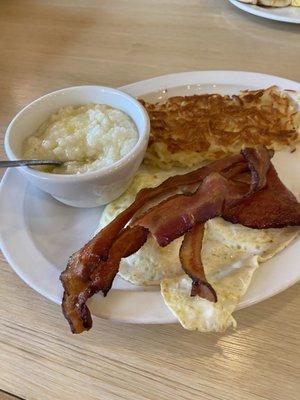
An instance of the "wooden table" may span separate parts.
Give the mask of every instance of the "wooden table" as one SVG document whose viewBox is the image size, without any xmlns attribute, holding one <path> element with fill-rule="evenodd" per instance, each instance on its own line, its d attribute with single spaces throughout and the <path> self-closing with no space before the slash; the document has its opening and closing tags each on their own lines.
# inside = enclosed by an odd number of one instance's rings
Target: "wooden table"
<svg viewBox="0 0 300 400">
<path fill-rule="evenodd" d="M 37 294 L 16 276 L 2 257 L 0 275 L 0 390 L 0 399 L 13 399 L 18 396 L 24 399 L 49 400 L 103 399 L 166 400 L 174 399 L 233 400 L 295 400 L 299 398 L 300 386 L 299 366 L 300 310 L 299 284 L 281 294 L 250 308 L 237 312 L 238 330 L 224 334 L 203 334 L 187 332 L 178 325 L 145 326 L 129 325 L 96 319 L 91 333 L 75 336 L 70 334 L 59 307 Z M 0 4 L 0 123 L 2 132 L 16 112 L 29 102 L 45 93 L 64 87 L 89 83 L 116 86 L 167 73 L 194 70 L 227 69 L 256 71 L 278 75 L 300 81 L 300 55 L 299 26 L 273 22 L 241 12 L 224 0 L 132 0 L 128 1 L 104 0 L 64 0 L 24 1 L 2 0 Z"/>
</svg>

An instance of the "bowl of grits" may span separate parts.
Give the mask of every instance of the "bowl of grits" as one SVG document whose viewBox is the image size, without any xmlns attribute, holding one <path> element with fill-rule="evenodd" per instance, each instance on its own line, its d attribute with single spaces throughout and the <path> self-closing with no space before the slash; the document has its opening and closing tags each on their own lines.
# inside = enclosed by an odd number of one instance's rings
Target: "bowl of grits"
<svg viewBox="0 0 300 400">
<path fill-rule="evenodd" d="M 18 113 L 8 126 L 5 137 L 5 149 L 9 160 L 24 159 L 49 159 L 64 162 L 61 166 L 45 166 L 37 168 L 19 167 L 20 171 L 29 181 L 65 204 L 80 207 L 93 207 L 109 203 L 120 195 L 126 190 L 143 159 L 148 144 L 150 124 L 147 113 L 141 104 L 135 99 L 119 90 L 100 86 L 79 86 L 59 90 L 46 95 L 32 102 Z"/>
</svg>

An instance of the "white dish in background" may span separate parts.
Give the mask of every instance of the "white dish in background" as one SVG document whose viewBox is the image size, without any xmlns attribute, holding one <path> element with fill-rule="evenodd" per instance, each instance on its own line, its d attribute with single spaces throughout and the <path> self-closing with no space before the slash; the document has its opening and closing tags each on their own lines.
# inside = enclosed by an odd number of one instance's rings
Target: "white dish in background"
<svg viewBox="0 0 300 400">
<path fill-rule="evenodd" d="M 137 142 L 134 146 L 124 157 L 113 163 L 100 169 L 79 174 L 58 174 L 42 172 L 26 166 L 20 168 L 20 172 L 32 183 L 65 204 L 80 207 L 93 207 L 109 203 L 118 197 L 126 190 L 143 159 L 148 143 L 150 127 L 149 117 L 141 104 L 132 97 L 123 92 L 112 88 L 100 86 L 86 86 L 88 85 L 65 88 L 45 95 L 37 99 L 25 107 L 13 118 L 6 131 L 4 143 L 7 156 L 9 160 L 23 159 L 22 145 L 25 139 L 30 136 L 54 113 L 63 107 L 95 103 L 105 104 L 123 111 L 132 119 L 136 126 L 139 137 Z"/>
<path fill-rule="evenodd" d="M 66 264 L 69 255 L 86 243 L 98 226 L 102 208 L 82 209 L 65 206 L 27 182 L 17 170 L 12 169 L 7 171 L 2 181 L 0 191 L 0 240 L 2 251 L 15 272 L 30 286 L 44 296 L 57 303 L 61 303 L 62 291 L 59 276 Z M 134 96 L 141 97 L 149 101 L 161 101 L 169 96 L 217 92 L 223 94 L 232 94 L 244 89 L 259 89 L 275 84 L 282 89 L 290 89 L 300 91 L 300 84 L 292 81 L 272 76 L 254 73 L 231 71 L 200 71 L 162 76 L 126 86 L 120 89 Z M 94 315 L 126 322 L 139 323 L 167 323 L 176 322 L 175 318 L 165 305 L 158 287 L 137 287 L 117 277 L 111 291 L 106 298 L 96 295 L 89 303 Z M 238 306 L 239 309 L 249 306 L 270 297 L 296 283 L 300 278 L 299 260 L 300 246 L 300 237 L 282 252 L 261 266 L 257 271 L 247 293 Z M 300 165 L 299 150 L 294 153 L 284 152 L 277 153 L 273 160 L 282 180 L 300 200 Z"/>
<path fill-rule="evenodd" d="M 300 24 L 300 7 L 290 7 L 292 6 L 284 7 L 264 7 L 243 3 L 236 0 L 229 0 L 230 3 L 242 10 L 257 16 L 269 19 L 283 22 Z"/>
</svg>

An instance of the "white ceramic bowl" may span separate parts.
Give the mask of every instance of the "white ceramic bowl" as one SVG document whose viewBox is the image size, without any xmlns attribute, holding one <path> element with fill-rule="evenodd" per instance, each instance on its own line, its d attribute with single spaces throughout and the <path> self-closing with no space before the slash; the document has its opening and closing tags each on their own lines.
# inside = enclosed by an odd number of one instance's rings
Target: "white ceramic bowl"
<svg viewBox="0 0 300 400">
<path fill-rule="evenodd" d="M 27 167 L 19 167 L 20 172 L 32 183 L 58 200 L 68 205 L 80 207 L 93 207 L 105 204 L 115 199 L 125 191 L 143 159 L 148 144 L 150 125 L 147 113 L 141 104 L 134 98 L 118 90 L 100 86 L 79 86 L 59 90 L 46 95 L 32 102 L 18 113 L 11 122 L 7 129 L 4 143 L 7 156 L 10 160 L 22 159 L 22 144 L 27 137 L 33 134 L 42 123 L 52 114 L 62 107 L 70 105 L 72 106 L 90 103 L 99 103 L 106 104 L 121 110 L 128 114 L 136 124 L 139 136 L 138 142 L 130 152 L 124 157 L 110 166 L 95 171 L 72 175 L 62 175 L 43 172 Z"/>
</svg>

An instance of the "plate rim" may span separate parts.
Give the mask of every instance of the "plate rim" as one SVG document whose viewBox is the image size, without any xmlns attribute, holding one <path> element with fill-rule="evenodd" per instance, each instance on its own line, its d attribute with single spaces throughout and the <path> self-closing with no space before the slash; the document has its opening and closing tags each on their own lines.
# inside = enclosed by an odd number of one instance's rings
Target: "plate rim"
<svg viewBox="0 0 300 400">
<path fill-rule="evenodd" d="M 237 76 L 246 81 L 246 85 L 250 87 L 260 85 L 262 80 L 264 82 L 263 86 L 268 85 L 276 78 L 276 84 L 282 84 L 286 89 L 291 88 L 291 89 L 300 90 L 300 83 L 287 79 L 271 75 L 252 72 L 240 71 L 231 71 L 218 70 L 214 71 L 194 71 L 163 75 L 134 83 L 118 88 L 132 95 L 135 90 L 140 91 L 142 86 L 146 89 L 140 96 L 145 94 L 162 90 L 168 85 L 173 88 L 191 84 L 191 80 L 198 81 L 203 81 L 208 84 L 207 80 L 214 79 L 212 83 L 216 83 L 216 78 L 221 79 L 223 86 L 228 78 L 237 80 Z M 5 257 L 11 267 L 18 276 L 29 286 L 41 295 L 60 305 L 60 302 L 29 279 L 21 268 L 15 263 L 15 259 L 7 248 L 5 239 L 3 236 L 3 231 L 0 224 L 0 246 Z M 111 315 L 108 316 L 96 314 L 102 318 L 108 318 L 112 320 L 116 320 L 121 322 L 149 324 L 162 323 L 172 323 L 177 322 L 177 318 L 170 312 L 170 316 L 166 319 L 161 318 L 151 321 L 136 320 L 129 317 L 121 318 L 115 318 Z M 237 310 L 250 306 L 265 300 L 285 290 L 296 283 L 300 279 L 300 275 L 285 286 L 281 286 L 270 295 L 260 296 L 255 297 L 245 303 L 241 302 L 236 309 Z M 11 170 L 7 170 L 2 179 L 0 185 L 0 217 L 3 211 L 1 206 L 3 199 L 3 192 L 6 182 L 10 179 L 13 174 L 19 174 L 24 181 L 25 188 L 28 184 L 23 176 L 17 171 Z M 152 293 L 157 293 L 161 296 L 159 291 Z M 24 194 L 27 192 L 24 188 Z M 147 90 L 151 87 L 151 91 Z"/>
<path fill-rule="evenodd" d="M 235 70 L 200 70 L 181 72 L 161 75 L 121 86 L 118 89 L 122 90 L 135 96 L 134 91 L 141 91 L 141 87 L 152 88 L 152 90 L 147 90 L 142 94 L 138 95 L 138 96 L 166 89 L 168 84 L 173 85 L 170 87 L 178 87 L 186 85 L 193 85 L 198 83 L 209 84 L 224 84 L 224 76 L 226 80 L 232 80 L 236 85 L 236 80 L 238 76 L 242 79 L 251 82 L 246 85 L 254 85 L 254 86 L 263 84 L 266 87 L 274 84 L 274 79 L 279 83 L 274 85 L 282 84 L 280 85 L 287 86 L 289 85 L 293 86 L 294 90 L 300 90 L 300 82 L 295 81 L 284 77 L 259 72 Z M 177 84 L 172 83 L 176 79 Z M 288 87 L 284 87 L 283 89 L 288 89 Z"/>
<path fill-rule="evenodd" d="M 261 10 L 256 8 L 257 6 L 251 4 L 243 3 L 242 3 L 237 0 L 229 0 L 230 3 L 235 6 L 241 10 L 249 13 L 256 16 L 280 22 L 298 24 L 300 24 L 300 12 L 299 14 L 299 18 L 288 17 L 283 15 L 274 14 L 264 10 L 264 9 Z"/>
</svg>

